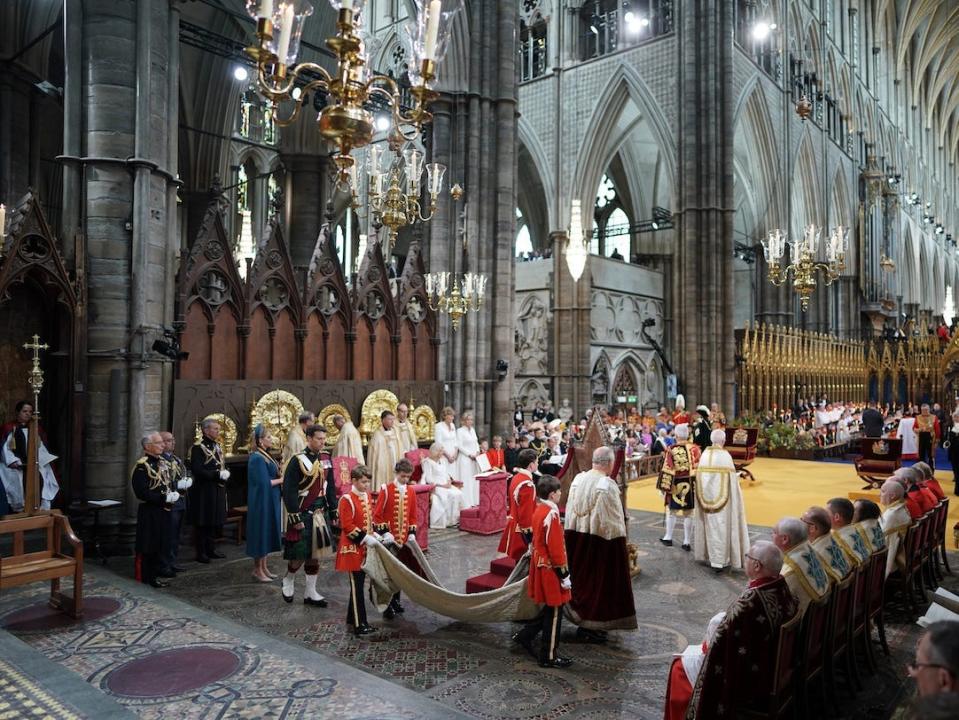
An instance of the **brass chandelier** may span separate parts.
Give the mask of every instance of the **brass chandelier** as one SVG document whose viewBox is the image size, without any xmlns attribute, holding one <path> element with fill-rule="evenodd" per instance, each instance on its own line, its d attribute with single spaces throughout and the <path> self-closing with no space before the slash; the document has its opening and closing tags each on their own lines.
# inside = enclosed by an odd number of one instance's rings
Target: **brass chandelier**
<svg viewBox="0 0 959 720">
<path fill-rule="evenodd" d="M 449 315 L 452 329 L 456 331 L 463 316 L 470 312 L 477 312 L 483 305 L 486 295 L 487 276 L 481 274 L 466 272 L 459 281 L 455 274 L 448 272 L 426 273 L 425 279 L 429 308 L 435 312 L 443 312 Z"/>
<path fill-rule="evenodd" d="M 327 93 L 327 104 L 317 114 L 317 128 L 322 137 L 335 147 L 334 161 L 338 169 L 337 182 L 355 192 L 355 160 L 352 150 L 369 146 L 375 133 L 371 103 L 383 100 L 390 109 L 389 136 L 393 142 L 413 141 L 432 118 L 428 108 L 439 95 L 433 88 L 437 67 L 447 49 L 454 17 L 462 7 L 462 0 L 417 0 L 417 17 L 405 28 L 413 56 L 410 72 L 413 107 L 407 111 L 401 110 L 400 89 L 393 77 L 371 72 L 361 20 L 365 0 L 329 0 L 337 12 L 336 35 L 327 39 L 327 45 L 336 57 L 337 67 L 333 74 L 313 61 L 296 64 L 304 23 L 314 10 L 308 0 L 246 0 L 247 11 L 257 22 L 257 45 L 246 49 L 257 64 L 257 90 L 269 101 L 275 124 L 284 127 L 294 122 L 308 99 L 308 93 L 319 90 Z M 279 105 L 293 102 L 292 110 L 285 117 L 279 114 Z"/>
<path fill-rule="evenodd" d="M 762 242 L 765 259 L 768 265 L 767 279 L 775 286 L 783 286 L 791 273 L 793 277 L 792 286 L 800 297 L 802 311 L 807 311 L 810 298 L 817 285 L 816 275 L 821 274 L 825 285 L 831 285 L 845 269 L 844 259 L 847 247 L 848 230 L 842 226 L 834 227 L 825 244 L 826 263 L 817 261 L 822 230 L 813 225 L 807 225 L 801 239 L 789 241 L 785 233 L 778 229 L 773 230 Z M 790 251 L 791 261 L 783 266 L 787 245 Z"/>
</svg>

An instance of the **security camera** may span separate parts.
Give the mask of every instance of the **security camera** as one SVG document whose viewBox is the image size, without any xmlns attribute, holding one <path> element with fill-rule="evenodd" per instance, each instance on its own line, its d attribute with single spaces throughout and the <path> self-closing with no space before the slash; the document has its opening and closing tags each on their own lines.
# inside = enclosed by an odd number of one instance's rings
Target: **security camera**
<svg viewBox="0 0 959 720">
<path fill-rule="evenodd" d="M 496 361 L 496 371 L 498 375 L 500 380 L 503 380 L 506 376 L 508 374 L 509 364 L 506 360 L 500 359 Z"/>
</svg>

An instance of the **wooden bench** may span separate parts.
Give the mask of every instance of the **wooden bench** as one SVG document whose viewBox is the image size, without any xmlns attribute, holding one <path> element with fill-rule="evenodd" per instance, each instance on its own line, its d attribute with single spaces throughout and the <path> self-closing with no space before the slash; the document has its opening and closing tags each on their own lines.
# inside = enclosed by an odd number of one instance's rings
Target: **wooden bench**
<svg viewBox="0 0 959 720">
<path fill-rule="evenodd" d="M 51 580 L 50 606 L 76 618 L 82 617 L 83 543 L 74 533 L 68 519 L 55 509 L 46 514 L 0 521 L 0 535 L 13 535 L 13 555 L 0 558 L 0 593 L 5 590 L 34 582 Z M 46 530 L 45 549 L 28 553 L 24 552 L 24 532 Z M 72 598 L 60 592 L 60 578 L 73 575 L 74 587 Z M 61 553 L 61 538 L 64 534 L 73 548 L 73 556 Z"/>
</svg>

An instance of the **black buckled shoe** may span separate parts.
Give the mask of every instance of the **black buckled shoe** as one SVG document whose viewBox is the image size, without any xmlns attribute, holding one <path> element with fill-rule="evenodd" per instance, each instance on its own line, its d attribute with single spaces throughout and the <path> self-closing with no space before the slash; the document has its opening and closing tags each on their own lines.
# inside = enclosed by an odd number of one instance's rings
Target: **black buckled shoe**
<svg viewBox="0 0 959 720">
<path fill-rule="evenodd" d="M 383 613 L 384 619 L 391 620 L 395 618 L 396 613 L 392 605 L 389 605 Z"/>
<path fill-rule="evenodd" d="M 209 554 L 211 558 L 216 559 L 225 559 L 226 555 L 216 550 L 212 550 Z"/>
<path fill-rule="evenodd" d="M 522 632 L 517 632 L 511 636 L 511 640 L 524 648 L 531 657 L 536 658 L 538 657 L 530 641 L 524 636 Z"/>
<path fill-rule="evenodd" d="M 540 667 L 547 668 L 553 668 L 564 669 L 570 667 L 573 663 L 572 659 L 558 656 L 551 660 L 541 660 L 539 663 Z"/>
<path fill-rule="evenodd" d="M 354 629 L 354 635 L 358 637 L 368 635 L 377 632 L 377 628 L 373 627 L 368 624 L 364 624 Z"/>
<path fill-rule="evenodd" d="M 393 602 L 393 607 L 395 612 L 399 614 L 405 613 L 405 609 L 398 600 Z"/>
<path fill-rule="evenodd" d="M 170 585 L 166 582 L 157 578 L 155 578 L 148 582 L 151 587 L 159 589 L 166 588 Z"/>
<path fill-rule="evenodd" d="M 687 543 L 685 543 L 681 546 L 684 551 L 689 552 L 691 551 L 691 545 Z"/>
<path fill-rule="evenodd" d="M 664 546 L 671 547 L 673 546 L 673 540 L 669 539 L 660 538 L 660 541 Z"/>
<path fill-rule="evenodd" d="M 328 602 L 322 598 L 318 600 L 313 599 L 308 597 L 304 597 L 304 605 L 314 606 L 324 608 L 328 606 Z M 290 598 L 289 602 L 292 602 L 292 598 Z M 286 597 L 284 594 L 284 600 Z"/>
</svg>

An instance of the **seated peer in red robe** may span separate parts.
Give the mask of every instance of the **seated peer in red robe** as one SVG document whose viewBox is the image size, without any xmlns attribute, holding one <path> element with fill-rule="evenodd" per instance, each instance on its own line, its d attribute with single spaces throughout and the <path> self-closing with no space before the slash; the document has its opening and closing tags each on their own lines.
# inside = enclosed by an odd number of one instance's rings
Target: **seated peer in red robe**
<svg viewBox="0 0 959 720">
<path fill-rule="evenodd" d="M 716 708 L 722 707 L 730 717 L 736 716 L 736 709 L 757 705 L 772 685 L 780 627 L 792 619 L 798 610 L 798 602 L 779 573 L 782 566 L 782 553 L 768 541 L 756 541 L 747 553 L 746 572 L 751 581 L 743 594 L 727 609 L 725 617 L 719 625 L 697 678 L 685 713 L 674 704 L 669 689 L 664 717 L 668 720 L 684 717 L 714 717 Z M 681 684 L 677 684 L 672 693 L 682 693 Z"/>
<path fill-rule="evenodd" d="M 682 654 L 673 659 L 668 678 L 666 694 L 666 703 L 664 720 L 681 720 L 685 718 L 693 690 L 692 682 L 696 681 L 716 632 L 719 626 L 725 617 L 726 612 L 720 612 L 711 619 L 707 627 L 706 637 L 700 646 L 688 646 Z"/>
<path fill-rule="evenodd" d="M 938 500 L 941 500 L 945 498 L 945 494 L 938 481 L 934 476 L 919 483 L 920 487 L 928 488 Z"/>
<path fill-rule="evenodd" d="M 932 491 L 919 485 L 915 485 L 907 492 L 906 499 L 907 507 L 913 520 L 919 518 L 938 504 L 938 499 Z"/>
</svg>

